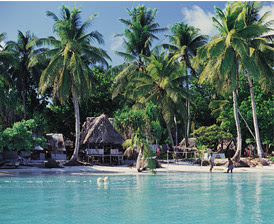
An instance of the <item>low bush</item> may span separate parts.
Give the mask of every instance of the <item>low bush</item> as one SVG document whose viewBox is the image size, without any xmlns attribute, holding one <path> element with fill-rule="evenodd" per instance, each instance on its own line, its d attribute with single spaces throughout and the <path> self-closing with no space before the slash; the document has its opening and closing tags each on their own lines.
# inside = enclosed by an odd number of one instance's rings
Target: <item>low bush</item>
<svg viewBox="0 0 274 224">
<path fill-rule="evenodd" d="M 40 145 L 40 146 L 44 147 L 46 144 L 46 140 L 44 137 L 40 138 L 37 138 L 33 137 L 33 132 L 38 128 L 38 124 L 32 119 L 26 121 L 24 120 L 20 122 L 17 122 L 13 124 L 12 128 L 8 128 L 3 131 L 0 135 L 0 152 L 4 150 L 15 151 L 25 150 L 28 151 L 36 146 Z"/>
</svg>

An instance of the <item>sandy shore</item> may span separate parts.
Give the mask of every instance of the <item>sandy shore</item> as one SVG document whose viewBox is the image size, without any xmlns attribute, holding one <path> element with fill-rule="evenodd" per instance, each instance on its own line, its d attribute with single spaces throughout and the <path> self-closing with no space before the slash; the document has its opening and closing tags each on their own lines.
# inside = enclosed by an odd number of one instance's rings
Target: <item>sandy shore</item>
<svg viewBox="0 0 274 224">
<path fill-rule="evenodd" d="M 95 165 L 93 166 L 79 166 L 59 168 L 54 168 L 50 169 L 34 167 L 20 167 L 16 169 L 0 169 L 0 176 L 6 176 L 29 175 L 33 175 L 56 174 L 67 174 L 90 175 L 99 175 L 103 173 L 105 175 L 134 175 L 138 174 L 142 175 L 151 173 L 147 171 L 140 173 L 137 172 L 136 168 L 131 168 L 126 165 L 120 166 L 101 166 Z M 209 166 L 204 166 L 202 167 L 198 165 L 193 165 L 186 162 L 180 162 L 176 164 L 172 163 L 167 164 L 165 163 L 160 164 L 163 167 L 155 169 L 157 173 L 176 172 L 209 172 Z M 274 172 L 274 165 L 270 165 L 268 166 L 264 166 L 258 167 L 260 166 L 249 168 L 234 168 L 233 173 L 245 172 L 253 173 L 264 172 Z M 226 172 L 227 168 L 224 166 L 215 166 L 213 170 L 214 173 L 221 172 Z"/>
</svg>

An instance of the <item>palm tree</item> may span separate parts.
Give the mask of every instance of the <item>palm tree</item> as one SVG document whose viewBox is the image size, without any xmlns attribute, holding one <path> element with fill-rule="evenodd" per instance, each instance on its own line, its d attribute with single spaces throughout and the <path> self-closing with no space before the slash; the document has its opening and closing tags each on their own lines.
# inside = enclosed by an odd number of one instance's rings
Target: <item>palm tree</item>
<svg viewBox="0 0 274 224">
<path fill-rule="evenodd" d="M 161 110 L 161 113 L 166 125 L 168 134 L 170 139 L 170 143 L 174 146 L 174 143 L 171 131 L 171 127 L 173 122 L 174 115 L 177 114 L 184 118 L 185 114 L 185 108 L 183 104 L 183 99 L 185 99 L 186 93 L 183 92 L 181 88 L 182 77 L 179 72 L 182 71 L 181 66 L 172 58 L 168 54 L 168 53 L 153 51 L 151 56 L 145 59 L 148 61 L 147 73 L 140 73 L 134 77 L 129 81 L 130 85 L 135 86 L 131 93 L 136 102 L 141 103 L 146 103 L 151 101 L 158 104 Z"/>
<path fill-rule="evenodd" d="M 91 89 L 92 73 L 91 66 L 100 65 L 107 65 L 106 59 L 110 59 L 106 52 L 99 48 L 95 47 L 90 44 L 91 41 L 96 41 L 100 44 L 104 42 L 102 36 L 98 31 L 93 31 L 89 33 L 84 32 L 90 25 L 92 20 L 96 15 L 96 14 L 90 17 L 83 23 L 80 22 L 80 9 L 75 7 L 70 11 L 65 5 L 61 9 L 61 17 L 59 18 L 52 12 L 47 11 L 47 16 L 51 17 L 55 22 L 54 27 L 54 31 L 60 39 L 59 41 L 53 37 L 36 39 L 34 43 L 39 46 L 43 44 L 47 44 L 54 47 L 33 58 L 31 66 L 37 62 L 41 58 L 50 58 L 50 62 L 47 67 L 43 72 L 40 80 L 39 89 L 42 94 L 48 87 L 53 86 L 53 97 L 57 96 L 62 104 L 66 103 L 70 98 L 71 94 L 73 100 L 75 120 L 75 131 L 76 135 L 74 152 L 70 160 L 67 164 L 73 165 L 76 164 L 78 156 L 80 135 L 80 125 L 79 100 L 88 96 L 89 90 Z"/>
<path fill-rule="evenodd" d="M 113 97 L 116 97 L 119 93 L 123 92 L 128 79 L 135 74 L 140 71 L 145 71 L 145 65 L 141 55 L 150 56 L 151 52 L 152 41 L 159 38 L 155 34 L 166 30 L 166 28 L 159 28 L 159 24 L 155 22 L 155 17 L 158 9 L 151 10 L 146 8 L 144 5 L 140 6 L 131 8 L 131 10 L 127 9 L 130 19 L 120 19 L 118 20 L 127 26 L 122 34 L 115 35 L 124 37 L 124 41 L 126 52 L 115 52 L 124 58 L 125 62 L 121 65 L 116 67 L 114 70 L 119 72 L 115 79 L 116 87 L 113 94 Z"/>
<path fill-rule="evenodd" d="M 238 5 L 246 12 L 244 19 L 245 24 L 246 28 L 250 27 L 249 28 L 244 37 L 248 43 L 250 48 L 251 56 L 253 62 L 255 62 L 252 67 L 246 68 L 246 72 L 250 89 L 251 102 L 253 115 L 253 120 L 255 132 L 255 138 L 257 147 L 257 151 L 260 158 L 265 157 L 265 155 L 261 143 L 257 118 L 256 108 L 254 96 L 253 85 L 252 79 L 255 78 L 260 79 L 261 84 L 265 84 L 267 81 L 269 85 L 273 80 L 273 71 L 270 64 L 271 60 L 273 61 L 273 44 L 269 44 L 268 36 L 263 37 L 262 35 L 266 33 L 272 29 L 269 29 L 270 22 L 265 22 L 270 12 L 266 12 L 260 19 L 259 14 L 259 10 L 262 6 L 262 4 L 258 2 L 243 2 Z"/>
<path fill-rule="evenodd" d="M 11 79 L 8 73 L 8 69 L 9 65 L 14 65 L 16 60 L 16 59 L 11 51 L 10 53 L 6 48 L 5 50 L 5 46 L 2 46 L 0 43 L 0 80 L 9 85 L 10 83 L 11 85 Z M 0 33 L 0 42 L 1 42 L 5 39 L 6 35 L 5 33 Z"/>
<path fill-rule="evenodd" d="M 142 172 L 145 167 L 147 167 L 153 172 L 155 172 L 156 164 L 156 160 L 152 157 L 155 155 L 147 141 L 145 136 L 143 135 L 141 130 L 138 128 L 136 132 L 134 132 L 131 139 L 127 139 L 123 146 L 127 147 L 127 148 L 124 154 L 128 157 L 130 157 L 135 152 L 139 153 L 136 162 L 136 168 L 138 172 Z"/>
<path fill-rule="evenodd" d="M 213 22 L 219 31 L 219 35 L 215 37 L 207 44 L 198 50 L 198 57 L 202 62 L 207 63 L 200 77 L 200 82 L 202 82 L 206 79 L 215 84 L 217 89 L 219 92 L 226 91 L 232 91 L 233 95 L 233 101 L 234 115 L 237 132 L 237 149 L 233 159 L 238 162 L 240 160 L 242 145 L 241 131 L 238 113 L 237 98 L 237 94 L 239 75 L 239 65 L 245 65 L 252 62 L 251 61 L 247 54 L 248 50 L 248 45 L 241 37 L 239 32 L 243 30 L 242 23 L 242 15 L 243 17 L 242 9 L 238 7 L 234 7 L 235 3 L 232 5 L 229 3 L 224 12 L 220 9 L 216 7 L 216 18 L 213 16 Z"/>
<path fill-rule="evenodd" d="M 150 56 L 151 52 L 150 49 L 152 45 L 152 40 L 158 40 L 158 38 L 155 34 L 162 31 L 166 31 L 166 28 L 159 28 L 159 24 L 154 22 L 157 11 L 157 9 L 152 10 L 149 8 L 148 10 L 144 5 L 140 6 L 140 4 L 137 8 L 133 7 L 131 10 L 127 9 L 130 18 L 129 20 L 121 19 L 118 20 L 128 27 L 124 29 L 124 33 L 115 36 L 121 36 L 125 37 L 124 42 L 126 48 L 126 52 L 115 52 L 119 55 L 123 57 L 128 61 L 132 61 L 133 60 L 138 61 L 138 68 L 140 69 L 143 65 L 142 59 L 140 55 Z"/>
<path fill-rule="evenodd" d="M 12 124 L 18 103 L 14 103 L 18 101 L 17 96 L 16 87 L 12 89 L 13 85 L 13 81 L 10 73 L 10 68 L 16 66 L 17 59 L 14 54 L 6 49 L 5 48 L 5 44 L 1 45 L 0 43 L 0 85 L 1 97 L 0 102 L 1 125 L 4 127 L 8 127 Z M 0 37 L 0 42 L 4 40 L 6 36 L 6 34 L 1 32 Z M 21 106 L 21 101 L 20 104 Z"/>
<path fill-rule="evenodd" d="M 199 34 L 199 29 L 187 25 L 182 22 L 176 24 L 170 28 L 172 35 L 165 35 L 169 37 L 171 44 L 173 45 L 165 44 L 162 47 L 167 48 L 174 52 L 174 57 L 180 60 L 180 62 L 184 64 L 185 69 L 186 83 L 186 90 L 189 97 L 189 86 L 188 69 L 195 72 L 191 64 L 191 59 L 196 56 L 197 49 L 206 43 L 208 36 Z M 190 101 L 188 96 L 186 101 L 187 115 L 187 119 L 185 127 L 185 138 L 186 146 L 188 146 L 188 139 L 190 132 L 190 124 L 191 120 L 190 107 Z"/>
<path fill-rule="evenodd" d="M 35 78 L 31 76 L 39 76 L 38 73 L 28 67 L 29 61 L 30 63 L 31 54 L 33 54 L 33 47 L 29 45 L 29 44 L 34 36 L 28 31 L 24 34 L 20 31 L 18 31 L 18 39 L 15 43 L 15 41 L 9 41 L 6 43 L 5 50 L 11 54 L 13 54 L 13 58 L 17 58 L 16 59 L 15 63 L 13 60 L 13 65 L 10 72 L 12 76 L 12 80 L 14 81 L 19 92 L 21 93 L 23 106 L 23 118 L 25 121 L 26 117 L 26 98 L 28 93 L 28 89 L 30 89 L 32 79 L 34 79 Z"/>
</svg>

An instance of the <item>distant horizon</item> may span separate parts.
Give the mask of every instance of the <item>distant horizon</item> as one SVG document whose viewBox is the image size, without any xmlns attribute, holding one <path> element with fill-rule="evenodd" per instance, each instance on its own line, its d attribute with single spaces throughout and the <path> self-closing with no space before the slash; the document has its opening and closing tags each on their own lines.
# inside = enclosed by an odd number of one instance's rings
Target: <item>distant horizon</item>
<svg viewBox="0 0 274 224">
<path fill-rule="evenodd" d="M 119 20 L 119 18 L 130 19 L 126 10 L 139 5 L 144 5 L 148 8 L 157 9 L 156 20 L 161 27 L 168 27 L 182 21 L 187 24 L 200 29 L 200 34 L 205 34 L 211 36 L 217 33 L 212 24 L 211 16 L 214 16 L 214 5 L 224 10 L 227 1 L 140 1 L 43 1 L 39 2 L 35 1 L 2 1 L 0 4 L 0 21 L 2 21 L 0 32 L 6 33 L 6 37 L 5 41 L 17 41 L 18 30 L 24 33 L 28 30 L 37 37 L 57 36 L 52 31 L 54 21 L 45 15 L 46 11 L 51 11 L 59 16 L 60 8 L 64 4 L 71 9 L 75 5 L 82 10 L 81 17 L 83 22 L 90 16 L 94 14 L 98 15 L 93 21 L 89 31 L 96 30 L 102 34 L 104 39 L 105 44 L 99 46 L 107 51 L 112 60 L 108 63 L 114 66 L 123 63 L 123 58 L 115 54 L 115 51 L 124 51 L 122 37 L 114 37 L 115 34 L 123 33 L 124 25 Z M 269 1 L 263 6 L 262 11 L 271 11 L 270 20 L 274 18 L 274 2 Z M 155 40 L 153 43 L 154 46 L 169 41 L 163 36 L 169 32 L 158 33 L 159 40 Z"/>
</svg>

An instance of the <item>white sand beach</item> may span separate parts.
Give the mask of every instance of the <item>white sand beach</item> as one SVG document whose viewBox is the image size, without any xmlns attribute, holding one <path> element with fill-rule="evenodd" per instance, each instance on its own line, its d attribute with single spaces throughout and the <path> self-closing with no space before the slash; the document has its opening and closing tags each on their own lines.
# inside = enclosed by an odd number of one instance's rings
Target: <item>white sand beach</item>
<svg viewBox="0 0 274 224">
<path fill-rule="evenodd" d="M 21 166 L 16 169 L 0 169 L 0 176 L 29 175 L 60 174 L 66 174 L 89 175 L 100 175 L 104 172 L 104 175 L 143 175 L 150 174 L 150 171 L 146 171 L 138 173 L 135 167 L 128 167 L 128 165 L 114 166 L 110 166 L 95 165 L 91 166 L 76 166 L 60 168 L 53 168 L 49 169 L 47 168 L 29 167 L 25 167 Z M 174 163 L 162 163 L 160 168 L 156 168 L 156 173 L 177 172 L 209 172 L 209 166 L 203 166 L 195 165 L 185 162 L 180 162 L 176 164 Z M 251 173 L 266 172 L 274 172 L 274 164 L 266 166 L 247 167 L 234 168 L 233 172 L 236 173 L 247 172 Z M 213 173 L 221 173 L 226 172 L 227 168 L 224 166 L 215 166 L 213 169 Z"/>
</svg>

